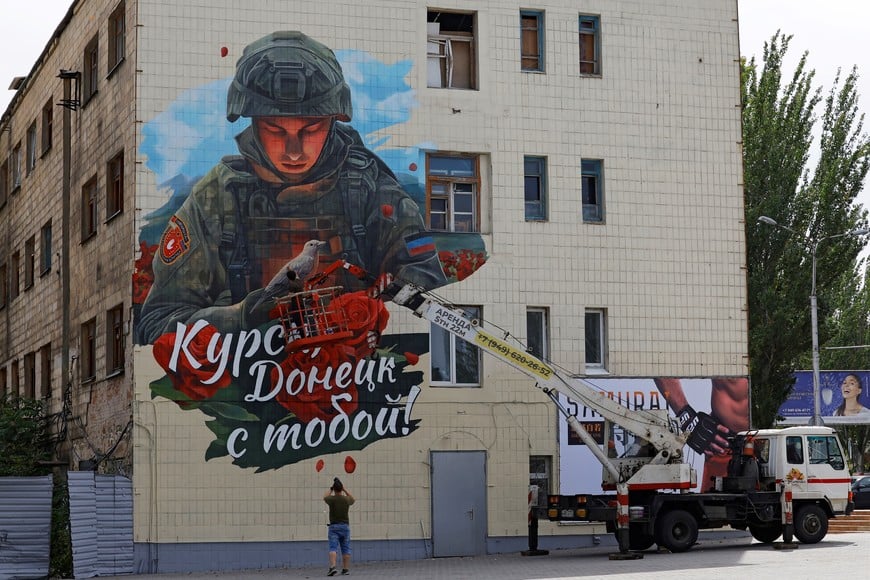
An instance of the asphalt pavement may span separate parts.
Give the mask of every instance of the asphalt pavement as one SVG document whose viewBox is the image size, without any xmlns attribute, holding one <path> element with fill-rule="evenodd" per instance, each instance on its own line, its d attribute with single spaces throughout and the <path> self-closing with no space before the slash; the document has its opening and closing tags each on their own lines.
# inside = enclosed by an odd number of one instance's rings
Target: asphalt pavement
<svg viewBox="0 0 870 580">
<path fill-rule="evenodd" d="M 870 567 L 870 533 L 829 534 L 824 541 L 815 545 L 798 544 L 796 549 L 777 549 L 773 546 L 761 544 L 747 537 L 711 540 L 703 540 L 686 553 L 673 554 L 652 549 L 643 552 L 643 558 L 634 560 L 612 560 L 608 557 L 614 550 L 608 547 L 550 551 L 549 555 L 525 556 L 517 553 L 472 557 L 359 563 L 352 565 L 349 577 L 375 579 L 409 578 L 415 580 L 451 580 L 455 579 L 496 580 L 566 580 L 576 578 L 599 578 L 611 580 L 632 579 L 644 580 L 669 579 L 733 580 L 738 579 L 817 580 L 864 577 Z M 314 568 L 278 569 L 178 574 L 116 576 L 115 580 L 200 580 L 231 579 L 248 580 L 306 579 L 326 577 L 327 566 Z"/>
</svg>

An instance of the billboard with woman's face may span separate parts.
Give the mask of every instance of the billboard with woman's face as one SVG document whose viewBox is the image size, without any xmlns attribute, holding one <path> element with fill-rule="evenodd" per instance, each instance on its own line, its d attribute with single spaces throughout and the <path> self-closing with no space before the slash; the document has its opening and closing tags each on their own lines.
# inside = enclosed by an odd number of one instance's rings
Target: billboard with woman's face
<svg viewBox="0 0 870 580">
<path fill-rule="evenodd" d="M 820 415 L 826 424 L 870 424 L 870 371 L 820 371 L 819 376 Z M 784 418 L 780 422 L 787 425 L 806 425 L 814 414 L 814 384 L 812 371 L 796 371 L 795 376 L 795 383 L 787 399 L 779 409 L 778 415 Z"/>
</svg>

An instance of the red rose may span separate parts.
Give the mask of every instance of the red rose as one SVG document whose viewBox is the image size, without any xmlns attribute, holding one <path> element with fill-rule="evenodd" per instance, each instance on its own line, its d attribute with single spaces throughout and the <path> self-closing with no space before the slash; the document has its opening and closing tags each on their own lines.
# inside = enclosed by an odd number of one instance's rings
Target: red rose
<svg viewBox="0 0 870 580">
<path fill-rule="evenodd" d="M 206 355 L 209 344 L 217 330 L 214 326 L 208 325 L 198 332 L 190 342 L 187 350 L 196 361 L 201 365 L 196 369 L 183 351 L 178 357 L 175 371 L 171 370 L 170 363 L 176 340 L 176 333 L 167 333 L 160 336 L 154 344 L 153 351 L 154 358 L 164 369 L 176 388 L 193 400 L 200 401 L 213 397 L 218 390 L 227 386 L 231 383 L 231 378 L 226 371 L 215 381 L 205 384 L 204 382 L 212 379 L 219 367 L 218 363 L 208 361 Z M 221 346 L 219 338 L 214 352 L 218 352 Z"/>
<path fill-rule="evenodd" d="M 284 382 L 275 399 L 280 404 L 295 414 L 297 418 L 306 423 L 316 418 L 326 421 L 339 414 L 333 406 L 333 395 L 350 395 L 350 400 L 343 399 L 340 404 L 343 411 L 349 415 L 358 409 L 358 393 L 353 377 L 356 360 L 340 345 L 331 344 L 309 351 L 292 352 L 280 365 L 281 369 L 273 369 L 271 374 L 272 384 L 277 383 L 283 375 Z M 351 363 L 351 371 L 342 381 L 343 388 L 337 385 L 336 374 L 340 366 L 346 363 Z M 293 394 L 287 392 L 286 381 L 294 369 L 301 371 L 304 382 L 300 389 L 300 379 L 295 377 L 290 383 Z M 315 366 L 317 370 L 316 381 L 309 380 Z M 328 375 L 330 380 L 322 381 Z"/>
<path fill-rule="evenodd" d="M 334 323 L 339 323 L 343 317 L 346 322 L 348 330 L 354 334 L 340 343 L 345 347 L 351 349 L 356 356 L 361 358 L 369 355 L 375 350 L 370 344 L 370 333 L 374 333 L 374 341 L 385 330 L 389 318 L 389 314 L 383 302 L 369 297 L 365 291 L 343 294 L 334 299 L 330 306 Z"/>
</svg>

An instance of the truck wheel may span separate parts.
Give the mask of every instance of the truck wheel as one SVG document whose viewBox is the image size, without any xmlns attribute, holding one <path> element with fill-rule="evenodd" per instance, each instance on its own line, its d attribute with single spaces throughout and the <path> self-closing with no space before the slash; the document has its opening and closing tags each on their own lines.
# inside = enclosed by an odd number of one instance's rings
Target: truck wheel
<svg viewBox="0 0 870 580">
<path fill-rule="evenodd" d="M 822 508 L 814 504 L 803 506 L 796 511 L 794 522 L 794 534 L 802 544 L 814 544 L 819 542 L 826 536 L 828 529 L 828 519 L 827 515 Z"/>
<path fill-rule="evenodd" d="M 672 510 L 663 515 L 657 522 L 655 540 L 660 545 L 675 553 L 687 551 L 690 547 L 696 543 L 698 536 L 698 523 L 690 513 L 684 510 Z"/>
<path fill-rule="evenodd" d="M 765 543 L 772 543 L 782 534 L 783 528 L 781 523 L 774 523 L 776 524 L 760 525 L 750 525 L 749 528 L 751 535 L 760 542 Z"/>
</svg>

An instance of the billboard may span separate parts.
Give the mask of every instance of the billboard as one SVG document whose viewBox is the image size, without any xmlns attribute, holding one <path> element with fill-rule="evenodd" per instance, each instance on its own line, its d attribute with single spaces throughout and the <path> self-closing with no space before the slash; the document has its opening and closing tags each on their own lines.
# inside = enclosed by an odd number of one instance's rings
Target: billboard
<svg viewBox="0 0 870 580">
<path fill-rule="evenodd" d="M 870 371 L 858 371 L 840 370 L 838 371 L 821 371 L 819 375 L 820 405 L 820 414 L 825 424 L 870 424 Z M 803 425 L 808 424 L 813 413 L 814 404 L 812 371 L 804 370 L 795 372 L 795 384 L 787 399 L 781 406 L 777 414 L 783 418 L 779 423 L 787 425 Z"/>
<path fill-rule="evenodd" d="M 726 475 L 729 457 L 727 436 L 749 428 L 749 380 L 745 377 L 676 378 L 598 378 L 586 377 L 586 381 L 601 390 L 602 394 L 638 412 L 668 412 L 679 425 L 694 424 L 696 420 L 706 422 L 717 435 L 708 439 L 697 440 L 690 438 L 684 452 L 687 462 L 692 464 L 698 474 L 698 484 L 692 491 L 703 491 L 711 489 L 714 477 Z M 560 471 L 560 494 L 601 493 L 602 470 L 598 461 L 582 442 L 569 428 L 565 417 L 560 415 L 559 427 Z M 592 435 L 602 448 L 607 444 L 604 440 L 604 419 L 593 409 L 562 396 L 561 403 Z M 630 440 L 623 437 L 615 437 L 615 448 L 608 451 L 618 457 L 626 451 Z"/>
</svg>

